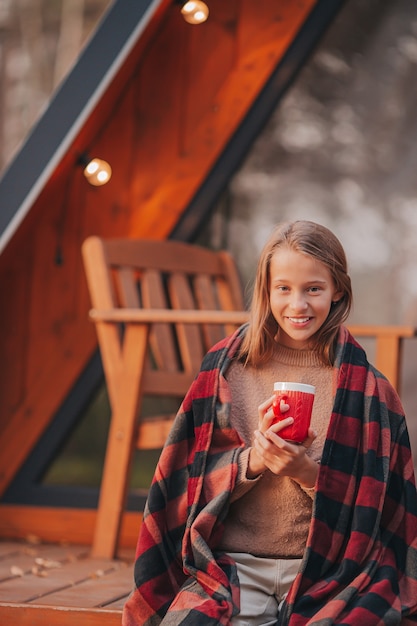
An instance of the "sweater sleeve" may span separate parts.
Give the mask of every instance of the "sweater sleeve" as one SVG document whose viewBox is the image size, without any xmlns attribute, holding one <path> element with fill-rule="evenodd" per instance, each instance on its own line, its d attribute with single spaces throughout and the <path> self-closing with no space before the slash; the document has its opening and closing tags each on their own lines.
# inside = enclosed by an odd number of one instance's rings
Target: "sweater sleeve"
<svg viewBox="0 0 417 626">
<path fill-rule="evenodd" d="M 247 473 L 249 460 L 249 456 L 251 451 L 251 447 L 245 447 L 239 455 L 238 466 L 238 473 L 235 487 L 231 495 L 231 503 L 239 499 L 254 487 L 262 478 L 264 474 L 261 474 L 255 478 L 251 479 L 247 478 Z"/>
<path fill-rule="evenodd" d="M 304 492 L 307 495 L 313 500 L 315 496 L 316 491 L 316 487 L 315 486 L 310 488 L 304 487 L 303 488 L 300 484 L 300 487 Z"/>
</svg>

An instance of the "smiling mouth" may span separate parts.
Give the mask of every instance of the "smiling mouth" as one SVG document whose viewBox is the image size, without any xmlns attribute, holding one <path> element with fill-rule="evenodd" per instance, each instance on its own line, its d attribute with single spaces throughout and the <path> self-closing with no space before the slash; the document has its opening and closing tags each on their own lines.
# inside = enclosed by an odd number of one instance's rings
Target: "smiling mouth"
<svg viewBox="0 0 417 626">
<path fill-rule="evenodd" d="M 311 320 L 312 319 L 311 317 L 307 317 L 299 318 L 288 317 L 288 319 L 291 323 L 296 324 L 304 324 Z"/>
</svg>

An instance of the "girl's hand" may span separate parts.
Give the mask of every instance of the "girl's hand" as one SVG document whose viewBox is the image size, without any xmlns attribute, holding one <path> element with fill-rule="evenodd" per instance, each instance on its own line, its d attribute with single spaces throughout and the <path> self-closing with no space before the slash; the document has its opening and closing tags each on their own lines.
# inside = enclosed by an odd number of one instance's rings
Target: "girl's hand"
<svg viewBox="0 0 417 626">
<path fill-rule="evenodd" d="M 279 432 L 293 422 L 292 416 L 273 424 L 274 416 L 272 406 L 274 395 L 259 406 L 259 422 L 258 429 L 255 433 L 254 445 L 249 460 L 249 471 L 253 472 L 253 477 L 268 469 L 276 475 L 287 476 L 299 483 L 302 487 L 310 488 L 314 486 L 318 473 L 318 465 L 311 458 L 306 455 L 306 451 L 311 445 L 317 435 L 313 430 L 309 429 L 307 439 L 301 444 L 292 443 L 279 437 Z"/>
<path fill-rule="evenodd" d="M 263 432 L 265 432 L 273 422 L 274 416 L 272 405 L 274 399 L 274 395 L 258 407 L 258 429 Z M 247 478 L 254 478 L 264 472 L 267 468 L 263 459 L 259 454 L 255 446 L 254 445 L 251 449 L 249 458 L 247 474 Z"/>
<path fill-rule="evenodd" d="M 272 396 L 258 406 L 258 430 L 262 433 L 266 433 L 275 418 L 273 410 L 273 402 L 276 396 Z M 247 475 L 248 478 L 254 478 L 264 472 L 268 468 L 262 455 L 260 455 L 258 449 L 255 444 L 251 449 L 248 466 Z M 293 422 L 293 418 L 289 417 L 279 423 L 279 430 L 289 425 Z"/>
</svg>

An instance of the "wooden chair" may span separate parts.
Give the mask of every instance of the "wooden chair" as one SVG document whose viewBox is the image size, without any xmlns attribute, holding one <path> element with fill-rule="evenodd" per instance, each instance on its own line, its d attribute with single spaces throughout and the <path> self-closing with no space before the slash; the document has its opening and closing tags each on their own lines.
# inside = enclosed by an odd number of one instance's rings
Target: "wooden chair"
<svg viewBox="0 0 417 626">
<path fill-rule="evenodd" d="M 84 242 L 82 251 L 92 304 L 91 318 L 95 323 L 111 408 L 111 421 L 103 472 L 92 552 L 93 556 L 111 558 L 115 555 L 126 498 L 134 449 L 161 449 L 171 426 L 173 416 L 140 417 L 144 395 L 176 397 L 179 405 L 195 375 L 208 348 L 247 319 L 239 277 L 232 257 L 225 251 L 216 252 L 193 245 L 172 241 L 128 240 L 105 240 L 92 236 Z"/>
</svg>

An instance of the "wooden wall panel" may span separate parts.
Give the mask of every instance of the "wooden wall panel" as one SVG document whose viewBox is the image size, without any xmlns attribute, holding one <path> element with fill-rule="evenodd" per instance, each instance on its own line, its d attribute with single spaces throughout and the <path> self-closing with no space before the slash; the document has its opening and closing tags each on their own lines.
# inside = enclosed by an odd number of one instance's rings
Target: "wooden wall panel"
<svg viewBox="0 0 417 626">
<path fill-rule="evenodd" d="M 9 259 L 9 264 L 1 267 L 0 276 L 0 329 L 0 351 L 2 362 L 2 373 L 0 377 L 0 401 L 1 407 L 0 434 L 24 398 L 26 388 L 25 377 L 27 365 L 27 351 L 29 343 L 28 324 L 28 315 L 30 308 L 30 291 L 31 267 L 33 266 L 32 249 L 30 241 L 26 241 L 20 252 Z"/>
<path fill-rule="evenodd" d="M 218 100 L 218 94 L 223 84 L 227 82 L 229 76 L 238 61 L 239 50 L 236 36 L 238 15 L 240 3 L 226 3 L 221 0 L 213 0 L 210 4 L 210 10 L 215 17 L 207 22 L 207 28 L 201 29 L 187 29 L 187 63 L 184 69 L 182 100 L 182 123 L 181 154 L 185 156 L 194 148 L 194 139 L 197 129 L 204 127 L 211 116 L 218 111 L 221 104 Z M 211 144 L 217 142 L 218 138 L 205 134 L 205 141 Z"/>
<path fill-rule="evenodd" d="M 36 378 L 40 375 L 39 358 L 41 354 L 44 364 L 53 355 L 66 331 L 67 326 L 73 322 L 73 287 L 78 279 L 75 272 L 75 260 L 76 248 L 69 243 L 74 239 L 71 225 L 74 219 L 79 219 L 79 212 L 72 209 L 71 201 L 77 194 L 77 188 L 73 184 L 67 191 L 57 181 L 56 185 L 50 187 L 49 200 L 43 206 L 39 222 L 31 233 L 35 261 L 32 267 L 29 334 L 31 338 L 28 355 L 28 386 L 36 385 Z M 57 262 L 58 247 L 61 247 L 62 262 Z"/>
<path fill-rule="evenodd" d="M 136 206 L 141 203 L 143 198 L 150 198 L 160 184 L 163 177 L 178 156 L 181 128 L 181 98 L 183 86 L 181 78 L 184 71 L 184 48 L 185 42 L 176 25 L 179 16 L 166 23 L 148 49 L 145 57 L 140 65 L 133 81 L 135 106 L 133 118 L 135 122 L 132 150 L 136 167 L 134 168 L 131 188 L 132 192 L 132 201 Z"/>
<path fill-rule="evenodd" d="M 5 275 L 13 269 L 20 295 L 16 300 L 7 297 L 4 291 L 8 283 L 0 281 L 0 291 L 4 305 L 1 312 L 2 329 L 9 327 L 4 325 L 9 320 L 10 327 L 25 341 L 16 342 L 14 355 L 10 353 L 14 344 L 3 330 L 0 336 L 5 349 L 11 355 L 7 376 L 2 377 L 4 385 L 0 399 L 1 430 L 0 449 L 0 486 L 4 489 L 41 435 L 89 359 L 96 346 L 95 332 L 87 317 L 87 308 L 82 313 L 77 311 L 77 286 L 84 283 L 78 242 L 74 245 L 75 222 L 82 216 L 76 211 L 67 218 L 62 243 L 63 263 L 60 267 L 54 263 L 64 194 L 59 179 L 54 179 L 41 196 L 1 259 Z M 9 372 L 15 373 L 22 391 L 17 402 L 13 403 L 14 393 Z M 71 194 L 76 193 L 76 186 L 71 186 Z"/>
</svg>

